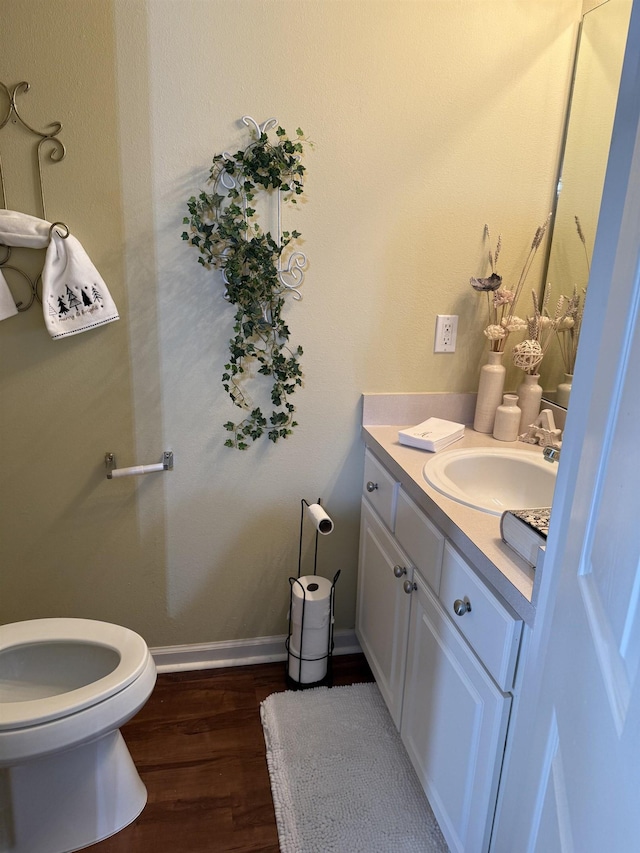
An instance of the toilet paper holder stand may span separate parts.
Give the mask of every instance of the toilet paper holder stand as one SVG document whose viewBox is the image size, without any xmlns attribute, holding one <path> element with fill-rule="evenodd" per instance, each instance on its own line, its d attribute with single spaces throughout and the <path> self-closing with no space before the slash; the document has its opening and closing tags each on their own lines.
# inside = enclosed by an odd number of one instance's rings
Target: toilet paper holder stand
<svg viewBox="0 0 640 853">
<path fill-rule="evenodd" d="M 307 590 L 300 581 L 302 566 L 302 557 L 305 510 L 313 512 L 314 506 L 322 509 L 323 519 L 314 518 L 316 525 L 313 565 L 313 575 L 317 575 L 318 541 L 320 533 L 330 533 L 333 529 L 333 523 L 321 506 L 321 498 L 312 506 L 303 498 L 301 502 L 300 534 L 299 539 L 298 570 L 297 577 L 290 577 L 289 628 L 285 646 L 288 653 L 286 664 L 286 680 L 289 687 L 295 690 L 332 685 L 332 669 L 331 662 L 334 645 L 333 633 L 334 613 L 335 587 L 341 571 L 336 572 L 331 583 L 329 599 L 329 623 L 326 654 L 321 656 L 305 656 L 305 612 L 307 601 Z M 294 587 L 296 583 L 302 592 L 302 612 L 300 630 L 300 648 L 298 653 L 293 649 L 291 641 L 293 633 L 293 605 Z M 326 673 L 321 679 L 308 683 L 303 682 L 304 662 L 316 664 L 326 659 Z M 289 671 L 292 658 L 298 661 L 298 670 L 299 680 L 292 677 Z"/>
</svg>

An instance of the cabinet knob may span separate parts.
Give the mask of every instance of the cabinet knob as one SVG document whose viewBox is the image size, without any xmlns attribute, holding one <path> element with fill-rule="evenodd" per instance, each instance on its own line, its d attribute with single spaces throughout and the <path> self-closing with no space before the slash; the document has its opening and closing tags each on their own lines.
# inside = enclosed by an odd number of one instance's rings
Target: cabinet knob
<svg viewBox="0 0 640 853">
<path fill-rule="evenodd" d="M 396 578 L 400 578 L 404 575 L 408 573 L 406 567 L 403 567 L 399 565 L 395 565 L 393 568 L 393 572 Z"/>
<path fill-rule="evenodd" d="M 405 593 L 409 594 L 415 590 L 417 590 L 417 584 L 409 580 L 405 580 L 403 584 L 403 588 Z"/>
<path fill-rule="evenodd" d="M 376 490 L 378 489 L 378 484 L 373 482 L 374 481 L 368 481 L 366 485 L 366 488 L 367 492 L 371 493 Z"/>
<path fill-rule="evenodd" d="M 453 604 L 453 609 L 456 615 L 461 616 L 468 612 L 471 612 L 471 604 L 467 599 L 463 600 L 459 599 L 456 599 Z"/>
</svg>

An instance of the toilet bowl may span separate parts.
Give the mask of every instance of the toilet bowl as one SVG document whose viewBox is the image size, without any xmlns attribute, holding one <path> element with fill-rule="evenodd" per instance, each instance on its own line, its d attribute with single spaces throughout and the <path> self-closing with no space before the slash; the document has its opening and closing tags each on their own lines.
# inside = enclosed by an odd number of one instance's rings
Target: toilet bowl
<svg viewBox="0 0 640 853">
<path fill-rule="evenodd" d="M 52 618 L 27 621 L 0 626 L 0 853 L 70 853 L 109 837 L 133 821 L 145 806 L 147 794 L 119 730 L 147 702 L 156 681 L 156 667 L 143 637 L 126 628 L 104 622 L 71 618 Z"/>
</svg>

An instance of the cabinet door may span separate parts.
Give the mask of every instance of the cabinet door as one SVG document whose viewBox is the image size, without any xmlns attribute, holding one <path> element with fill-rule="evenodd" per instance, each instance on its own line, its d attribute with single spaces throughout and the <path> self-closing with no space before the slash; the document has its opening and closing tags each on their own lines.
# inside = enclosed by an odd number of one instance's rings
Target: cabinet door
<svg viewBox="0 0 640 853">
<path fill-rule="evenodd" d="M 488 848 L 505 741 L 511 698 L 500 691 L 417 572 L 412 599 L 404 698 L 401 725 L 402 739 L 451 851 L 458 853 L 484 853 Z"/>
<path fill-rule="evenodd" d="M 356 622 L 356 634 L 395 724 L 399 729 L 406 658 L 406 648 L 411 596 L 404 591 L 404 581 L 413 579 L 413 570 L 408 561 L 364 499 L 362 505 Z M 407 571 L 397 577 L 402 570 Z"/>
</svg>

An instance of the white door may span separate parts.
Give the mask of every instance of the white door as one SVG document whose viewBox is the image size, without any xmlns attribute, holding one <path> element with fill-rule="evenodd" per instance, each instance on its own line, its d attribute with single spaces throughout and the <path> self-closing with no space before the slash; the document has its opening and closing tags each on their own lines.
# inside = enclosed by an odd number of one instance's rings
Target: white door
<svg viewBox="0 0 640 853">
<path fill-rule="evenodd" d="M 492 847 L 494 853 L 633 853 L 640 850 L 640 469 L 640 48 L 640 4 L 635 0 L 629 38 L 591 274 L 578 363 L 565 435 L 536 621 L 525 667 L 525 679 L 506 767 Z"/>
</svg>

